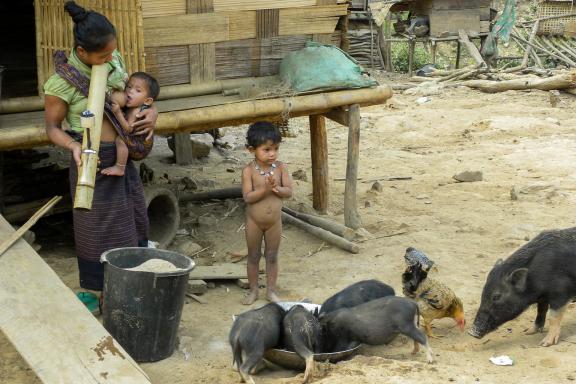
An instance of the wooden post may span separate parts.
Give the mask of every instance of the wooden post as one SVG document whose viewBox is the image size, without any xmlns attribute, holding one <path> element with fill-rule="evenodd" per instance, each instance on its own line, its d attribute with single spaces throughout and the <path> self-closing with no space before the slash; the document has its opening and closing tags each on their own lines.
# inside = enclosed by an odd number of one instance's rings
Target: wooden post
<svg viewBox="0 0 576 384">
<path fill-rule="evenodd" d="M 173 135 L 174 143 L 174 152 L 175 160 L 176 164 L 181 165 L 188 165 L 192 164 L 193 160 L 192 146 L 190 139 L 190 133 L 186 132 L 182 133 L 176 133 Z"/>
<path fill-rule="evenodd" d="M 432 64 L 436 64 L 437 45 L 438 44 L 434 41 L 431 41 L 431 49 L 430 47 L 431 53 L 431 58 Z"/>
<path fill-rule="evenodd" d="M 360 217 L 357 210 L 356 189 L 358 172 L 359 152 L 360 130 L 360 108 L 358 104 L 354 104 L 349 107 L 348 113 L 349 115 L 349 126 L 348 143 L 347 162 L 344 203 L 344 211 L 345 225 L 353 229 L 358 229 L 361 225 Z"/>
<path fill-rule="evenodd" d="M 386 42 L 385 55 L 386 71 L 388 72 L 392 72 L 393 70 L 392 62 L 391 57 L 391 47 L 392 43 L 389 39 L 391 38 L 391 32 L 392 26 L 391 15 L 390 11 L 387 16 L 386 20 L 384 24 L 385 28 L 385 35 L 384 35 Z"/>
<path fill-rule="evenodd" d="M 413 64 L 414 58 L 415 44 L 415 40 L 411 38 L 410 37 L 409 43 L 408 69 L 409 76 L 412 76 L 413 74 Z"/>
<path fill-rule="evenodd" d="M 326 214 L 328 206 L 328 159 L 327 136 L 324 116 L 318 115 L 309 115 L 310 126 L 311 148 L 312 176 L 313 188 L 313 208 L 321 214 Z"/>
<path fill-rule="evenodd" d="M 460 63 L 461 47 L 461 45 L 460 41 L 457 41 L 457 45 L 456 60 L 455 69 L 459 69 Z"/>
</svg>

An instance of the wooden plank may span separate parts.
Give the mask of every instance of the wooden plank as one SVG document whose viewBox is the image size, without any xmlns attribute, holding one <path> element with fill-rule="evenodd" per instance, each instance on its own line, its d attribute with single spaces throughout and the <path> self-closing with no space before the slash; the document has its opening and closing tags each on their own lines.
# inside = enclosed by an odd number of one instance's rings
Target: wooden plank
<svg viewBox="0 0 576 384">
<path fill-rule="evenodd" d="M 470 41 L 467 34 L 463 29 L 459 30 L 459 42 L 463 44 L 467 49 L 470 54 L 478 64 L 480 64 L 486 66 L 486 64 L 483 58 L 475 44 Z"/>
<path fill-rule="evenodd" d="M 301 8 L 281 9 L 279 15 L 279 35 L 314 34 L 331 33 L 335 30 L 339 17 L 347 15 L 348 10 L 346 3 L 341 5 L 323 6 Z"/>
<path fill-rule="evenodd" d="M 312 175 L 313 189 L 313 208 L 321 214 L 327 213 L 329 195 L 328 174 L 328 155 L 327 136 L 324 116 L 318 115 L 311 115 L 309 118 L 310 125 L 311 151 Z"/>
<path fill-rule="evenodd" d="M 44 384 L 69 383 L 81 384 L 110 383 L 151 383 L 147 376 L 86 308 L 69 288 L 65 286 L 55 273 L 25 240 L 20 239 L 0 259 L 0 328 Z M 0 215 L 0 242 L 15 232 L 4 218 Z"/>
<path fill-rule="evenodd" d="M 143 18 L 157 17 L 161 16 L 182 15 L 186 14 L 186 0 L 165 0 L 161 1 L 153 0 L 142 0 L 142 12 Z"/>
<path fill-rule="evenodd" d="M 432 8 L 436 10 L 454 10 L 473 9 L 477 10 L 480 6 L 480 0 L 434 0 L 432 4 Z"/>
<path fill-rule="evenodd" d="M 232 263 L 225 263 L 225 264 L 206 266 L 197 266 L 190 272 L 190 280 L 226 280 L 230 279 L 234 280 L 247 278 L 247 270 L 245 265 Z"/>
<path fill-rule="evenodd" d="M 157 79 L 161 87 L 164 86 L 178 84 L 186 84 L 190 83 L 190 55 L 188 46 L 184 45 L 180 46 L 159 47 L 151 48 L 146 48 L 146 68 L 149 73 Z"/>
<path fill-rule="evenodd" d="M 481 7 L 483 8 L 479 8 L 479 15 L 480 21 L 490 21 L 490 17 L 491 15 L 490 7 Z"/>
<path fill-rule="evenodd" d="M 344 203 L 344 211 L 345 225 L 353 229 L 358 229 L 361 225 L 360 216 L 357 209 L 357 201 L 356 192 L 358 169 L 360 137 L 360 108 L 358 104 L 354 104 L 349 107 L 348 114 L 349 125 L 348 142 L 347 162 Z"/>
<path fill-rule="evenodd" d="M 230 11 L 255 10 L 268 9 L 290 8 L 299 7 L 307 7 L 316 5 L 316 0 L 285 0 L 281 1 L 271 0 L 214 0 L 214 8 L 215 12 Z"/>
<path fill-rule="evenodd" d="M 204 44 L 189 45 L 190 78 L 190 83 L 193 84 L 203 82 L 212 81 L 216 79 L 215 70 L 215 43 L 208 43 Z"/>
<path fill-rule="evenodd" d="M 159 17 L 144 19 L 144 39 L 146 47 L 153 47 L 207 43 L 228 40 L 229 18 L 224 15 L 213 13 L 205 14 L 193 14 Z"/>
<path fill-rule="evenodd" d="M 312 40 L 323 44 L 333 44 L 333 34 L 331 33 L 327 33 L 323 34 L 314 34 L 312 38 Z"/>
</svg>

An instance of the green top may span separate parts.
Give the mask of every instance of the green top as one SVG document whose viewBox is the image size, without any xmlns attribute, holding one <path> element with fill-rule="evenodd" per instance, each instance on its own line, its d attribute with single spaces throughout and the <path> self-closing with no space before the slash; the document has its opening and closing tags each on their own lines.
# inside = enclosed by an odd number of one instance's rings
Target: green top
<svg viewBox="0 0 576 384">
<path fill-rule="evenodd" d="M 80 124 L 80 114 L 87 108 L 87 98 L 82 95 L 74 86 L 57 74 L 53 74 L 44 85 L 44 91 L 45 95 L 57 96 L 68 104 L 68 110 L 66 118 L 70 126 L 73 131 L 82 132 L 83 130 Z M 128 75 L 126 71 L 124 62 L 119 52 L 115 50 L 112 55 L 112 59 L 108 64 L 109 68 L 109 73 L 107 87 L 108 91 L 113 90 L 124 90 L 126 81 L 128 80 Z M 76 54 L 75 49 L 73 49 L 67 62 L 90 78 L 91 76 L 91 68 L 82 62 Z"/>
</svg>

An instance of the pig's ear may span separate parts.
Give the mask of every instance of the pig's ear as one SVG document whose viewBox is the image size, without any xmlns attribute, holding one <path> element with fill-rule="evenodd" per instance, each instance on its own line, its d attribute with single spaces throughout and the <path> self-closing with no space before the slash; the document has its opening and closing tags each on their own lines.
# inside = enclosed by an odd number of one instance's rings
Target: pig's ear
<svg viewBox="0 0 576 384">
<path fill-rule="evenodd" d="M 521 268 L 514 270 L 509 276 L 509 281 L 512 287 L 519 292 L 523 292 L 526 289 L 528 273 L 528 269 L 526 268 Z"/>
</svg>

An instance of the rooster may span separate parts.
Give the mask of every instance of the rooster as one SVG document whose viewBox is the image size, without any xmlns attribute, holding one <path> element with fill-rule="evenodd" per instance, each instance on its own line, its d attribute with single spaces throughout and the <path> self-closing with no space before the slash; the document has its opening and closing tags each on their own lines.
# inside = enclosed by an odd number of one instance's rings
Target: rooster
<svg viewBox="0 0 576 384">
<path fill-rule="evenodd" d="M 464 331 L 465 322 L 463 306 L 461 299 L 457 297 L 453 291 L 445 285 L 434 279 L 428 278 L 428 272 L 423 269 L 420 263 L 414 265 L 408 266 L 402 277 L 403 291 L 404 295 L 415 300 L 418 306 L 420 314 L 423 319 L 423 323 L 426 333 L 429 337 L 438 338 L 432 333 L 431 324 L 432 320 L 448 317 L 453 318 L 461 330 Z"/>
</svg>

